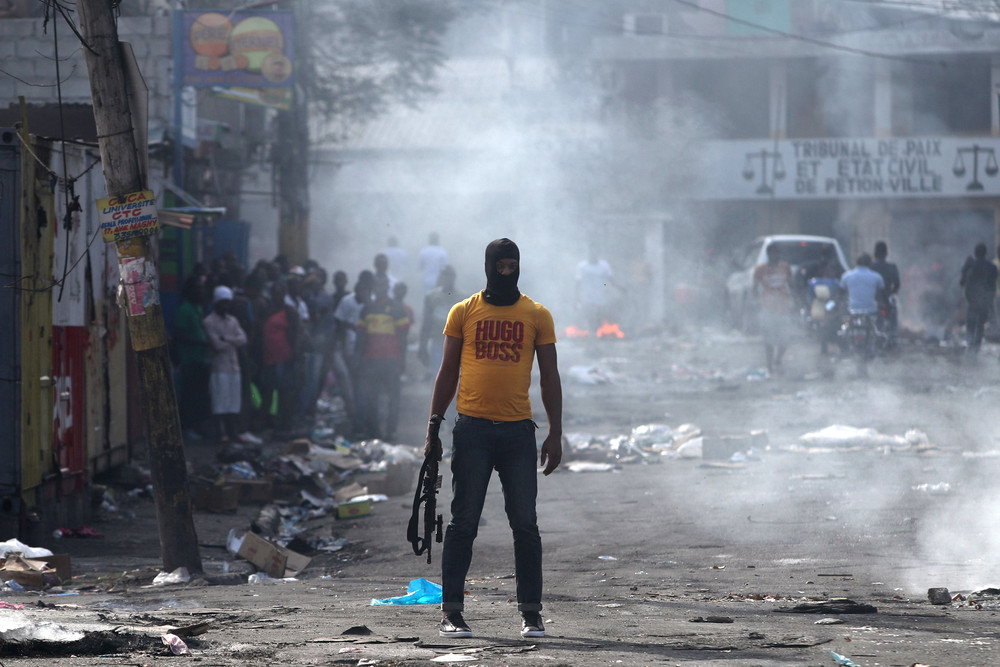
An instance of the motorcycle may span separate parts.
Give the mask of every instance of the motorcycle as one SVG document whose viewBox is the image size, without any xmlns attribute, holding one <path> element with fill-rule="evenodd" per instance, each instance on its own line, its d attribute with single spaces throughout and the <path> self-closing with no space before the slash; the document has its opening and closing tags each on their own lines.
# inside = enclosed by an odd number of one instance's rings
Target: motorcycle
<svg viewBox="0 0 1000 667">
<path fill-rule="evenodd" d="M 885 309 L 881 308 L 876 312 L 868 312 L 864 313 L 852 312 L 846 317 L 837 334 L 843 352 L 855 356 L 857 360 L 859 374 L 863 376 L 867 375 L 867 364 L 877 356 L 883 355 L 892 347 L 892 337 L 889 330 L 889 321 Z"/>
<path fill-rule="evenodd" d="M 820 342 L 824 354 L 829 343 L 834 342 L 841 322 L 840 305 L 838 298 L 840 294 L 839 281 L 834 279 L 814 278 L 809 280 L 807 288 L 808 300 L 801 310 L 803 325 L 808 335 Z"/>
</svg>

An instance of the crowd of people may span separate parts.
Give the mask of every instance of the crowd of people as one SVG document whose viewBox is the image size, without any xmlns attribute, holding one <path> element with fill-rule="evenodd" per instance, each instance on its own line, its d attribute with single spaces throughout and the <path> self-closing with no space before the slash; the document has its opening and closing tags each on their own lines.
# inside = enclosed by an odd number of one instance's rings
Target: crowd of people
<svg viewBox="0 0 1000 667">
<path fill-rule="evenodd" d="M 296 266 L 282 256 L 259 261 L 248 271 L 230 254 L 195 268 L 183 283 L 180 304 L 169 327 L 181 426 L 188 438 L 213 438 L 221 442 L 260 443 L 259 434 L 270 433 L 276 438 L 309 435 L 315 423 L 317 406 L 322 395 L 340 398 L 343 408 L 336 432 L 352 439 L 380 438 L 391 442 L 396 437 L 402 379 L 406 370 L 411 328 L 419 331 L 418 356 L 426 369 L 412 377 L 432 378 L 434 362 L 440 363 L 443 322 L 454 301 L 455 273 L 434 234 L 420 257 L 421 279 L 426 292 L 418 330 L 413 328 L 418 316 L 407 301 L 408 285 L 393 275 L 389 266 L 406 261 L 394 239 L 373 259 L 372 268 L 360 271 L 352 286 L 345 271 L 330 273 L 313 259 Z"/>
</svg>

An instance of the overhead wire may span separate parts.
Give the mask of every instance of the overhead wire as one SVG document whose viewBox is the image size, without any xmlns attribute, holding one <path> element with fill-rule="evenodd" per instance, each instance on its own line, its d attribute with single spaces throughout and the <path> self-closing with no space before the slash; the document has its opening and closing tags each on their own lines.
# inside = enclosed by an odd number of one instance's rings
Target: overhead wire
<svg viewBox="0 0 1000 667">
<path fill-rule="evenodd" d="M 55 12 L 59 13 L 68 24 L 73 24 L 58 0 L 43 0 L 45 7 L 44 24 L 48 24 L 52 11 L 53 27 L 54 57 L 56 70 L 57 107 L 59 114 L 62 176 L 40 159 L 30 144 L 23 139 L 20 133 L 16 134 L 21 146 L 50 177 L 54 184 L 61 184 L 63 192 L 64 219 L 63 225 L 67 233 L 67 240 L 64 248 L 63 271 L 61 278 L 42 288 L 21 288 L 17 284 L 27 277 L 18 276 L 14 282 L 3 285 L 4 288 L 10 288 L 28 292 L 42 292 L 60 288 L 57 300 L 61 299 L 66 280 L 83 259 L 89 257 L 89 251 L 100 231 L 100 226 L 95 230 L 82 254 L 70 263 L 68 233 L 72 228 L 72 214 L 80 211 L 79 196 L 74 194 L 75 183 L 101 162 L 100 157 L 96 158 L 81 172 L 74 176 L 69 176 L 66 146 L 68 142 L 66 136 L 58 37 L 58 21 L 55 16 Z M 86 46 L 82 36 L 74 27 L 73 31 Z"/>
</svg>

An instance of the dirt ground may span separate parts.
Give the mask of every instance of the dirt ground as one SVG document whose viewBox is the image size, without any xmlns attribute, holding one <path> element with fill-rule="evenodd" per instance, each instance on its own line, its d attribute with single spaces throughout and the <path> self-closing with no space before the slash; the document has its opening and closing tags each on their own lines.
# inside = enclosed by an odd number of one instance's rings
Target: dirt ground
<svg viewBox="0 0 1000 667">
<path fill-rule="evenodd" d="M 232 514 L 196 514 L 206 577 L 189 584 L 152 588 L 159 561 L 152 504 L 143 498 L 93 524 L 105 538 L 60 540 L 55 549 L 72 554 L 75 577 L 64 589 L 72 594 L 5 593 L 0 599 L 27 609 L 0 611 L 0 629 L 28 619 L 30 632 L 52 625 L 89 628 L 88 640 L 67 651 L 52 640 L 0 644 L 3 665 L 155 665 L 175 661 L 159 636 L 178 628 L 198 662 L 209 665 L 411 665 L 458 661 L 484 665 L 837 665 L 835 653 L 860 665 L 993 665 L 1000 650 L 997 622 L 1000 549 L 993 524 L 998 466 L 996 392 L 997 348 L 988 345 L 973 366 L 940 347 L 908 346 L 897 358 L 875 363 L 867 380 L 859 379 L 850 360 L 833 362 L 829 378 L 814 346 L 802 340 L 791 347 L 783 376 L 765 378 L 759 340 L 710 329 L 637 339 L 559 342 L 565 401 L 565 431 L 577 441 L 609 442 L 643 424 L 694 425 L 708 438 L 766 432 L 746 458 L 710 459 L 646 453 L 568 450 L 561 470 L 540 481 L 539 517 L 545 552 L 547 638 L 528 641 L 518 636 L 510 539 L 497 483 L 491 489 L 470 575 L 466 617 L 477 636 L 449 641 L 437 636 L 434 606 L 371 606 L 371 600 L 403 595 L 411 579 L 440 580 L 437 544 L 432 565 L 413 555 L 404 535 L 411 497 L 394 495 L 366 517 L 343 521 L 321 516 L 304 525 L 310 533 L 347 538 L 340 552 L 316 554 L 296 581 L 248 585 L 251 567 L 224 550 L 229 529 L 245 530 L 261 508 L 247 504 Z M 868 428 L 893 437 L 917 430 L 926 437 L 878 445 L 806 447 L 801 436 L 835 424 Z M 421 444 L 430 388 L 427 382 L 406 383 L 400 442 Z M 955 601 L 932 606 L 926 595 L 930 587 L 948 587 Z M 603 472 L 570 472 L 572 462 L 611 463 Z M 207 445 L 191 443 L 192 459 L 212 458 Z M 448 473 L 440 498 L 447 521 Z"/>
</svg>

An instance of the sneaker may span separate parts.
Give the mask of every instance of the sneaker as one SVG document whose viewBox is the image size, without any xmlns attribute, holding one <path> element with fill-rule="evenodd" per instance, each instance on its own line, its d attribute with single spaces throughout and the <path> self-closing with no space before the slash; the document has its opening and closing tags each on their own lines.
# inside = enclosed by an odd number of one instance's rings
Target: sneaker
<svg viewBox="0 0 1000 667">
<path fill-rule="evenodd" d="M 240 434 L 237 436 L 237 440 L 242 443 L 247 444 L 253 444 L 258 445 L 263 444 L 263 440 L 252 433 L 248 431 Z"/>
<path fill-rule="evenodd" d="M 529 611 L 527 612 L 522 612 L 522 625 L 521 636 L 526 638 L 535 637 L 544 637 L 545 633 L 543 621 L 541 615 L 537 612 Z"/>
<path fill-rule="evenodd" d="M 443 637 L 472 637 L 472 631 L 463 619 L 461 612 L 457 611 L 451 611 L 441 622 L 439 628 L 439 635 Z"/>
</svg>

